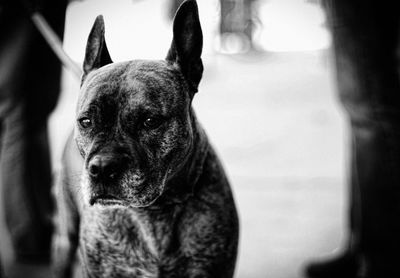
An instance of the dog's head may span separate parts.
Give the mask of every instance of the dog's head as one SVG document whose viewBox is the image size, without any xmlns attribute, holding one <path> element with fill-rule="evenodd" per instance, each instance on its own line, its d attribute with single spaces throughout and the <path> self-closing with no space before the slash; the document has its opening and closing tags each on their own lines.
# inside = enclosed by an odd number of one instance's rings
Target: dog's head
<svg viewBox="0 0 400 278">
<path fill-rule="evenodd" d="M 161 195 L 168 180 L 183 167 L 193 150 L 194 131 L 191 107 L 191 102 L 200 81 L 203 69 L 201 58 L 202 44 L 202 33 L 198 16 L 197 3 L 193 0 L 182 3 L 175 17 L 173 27 L 173 40 L 165 60 L 155 61 L 137 60 L 113 64 L 106 46 L 104 35 L 104 22 L 101 16 L 97 17 L 88 39 L 84 64 L 81 90 L 77 110 L 75 133 L 75 139 L 79 150 L 85 161 L 84 165 L 82 187 L 83 200 L 91 205 L 98 203 L 103 205 L 118 204 L 139 207 L 149 206 Z"/>
</svg>

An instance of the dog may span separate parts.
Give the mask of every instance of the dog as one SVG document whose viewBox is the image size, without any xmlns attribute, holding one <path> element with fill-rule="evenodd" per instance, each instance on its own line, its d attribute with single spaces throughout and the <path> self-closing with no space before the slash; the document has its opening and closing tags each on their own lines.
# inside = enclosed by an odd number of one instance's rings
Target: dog
<svg viewBox="0 0 400 278">
<path fill-rule="evenodd" d="M 83 76 L 76 113 L 76 121 L 73 133 L 68 140 L 63 155 L 63 167 L 55 185 L 57 208 L 55 236 L 53 241 L 54 267 L 56 277 L 71 277 L 74 261 L 78 249 L 84 277 L 233 277 L 238 245 L 238 216 L 229 183 L 219 160 L 197 120 L 191 104 L 202 76 L 203 68 L 201 57 L 202 47 L 202 34 L 196 1 L 188 0 L 181 5 L 174 18 L 172 43 L 165 60 L 137 60 L 113 63 L 108 52 L 104 36 L 104 22 L 102 16 L 97 17 L 89 35 L 83 67 Z"/>
</svg>

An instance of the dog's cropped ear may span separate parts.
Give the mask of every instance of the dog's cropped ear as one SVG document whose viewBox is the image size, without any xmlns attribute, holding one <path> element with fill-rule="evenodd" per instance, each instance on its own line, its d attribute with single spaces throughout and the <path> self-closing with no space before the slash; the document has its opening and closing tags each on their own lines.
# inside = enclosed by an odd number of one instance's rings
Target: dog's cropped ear
<svg viewBox="0 0 400 278">
<path fill-rule="evenodd" d="M 88 38 L 86 49 L 85 57 L 83 65 L 83 71 L 82 82 L 90 71 L 97 69 L 105 65 L 112 63 L 112 61 L 107 48 L 104 35 L 105 31 L 103 15 L 97 16 Z"/>
<path fill-rule="evenodd" d="M 173 25 L 173 38 L 171 46 L 167 55 L 166 60 L 178 64 L 182 72 L 187 79 L 194 95 L 197 91 L 198 85 L 201 79 L 203 71 L 203 66 L 201 58 L 203 40 L 201 27 L 199 19 L 197 4 L 195 0 L 188 0 L 183 2 L 176 13 Z"/>
</svg>

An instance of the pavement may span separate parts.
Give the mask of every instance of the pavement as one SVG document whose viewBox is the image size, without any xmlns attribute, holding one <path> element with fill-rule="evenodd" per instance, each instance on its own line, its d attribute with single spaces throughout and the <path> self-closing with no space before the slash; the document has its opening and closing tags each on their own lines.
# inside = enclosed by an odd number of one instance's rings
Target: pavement
<svg viewBox="0 0 400 278">
<path fill-rule="evenodd" d="M 334 77 L 328 51 L 319 52 L 269 53 L 232 56 L 214 55 L 205 60 L 205 78 L 194 103 L 197 113 L 223 160 L 234 190 L 241 220 L 241 242 L 236 277 L 245 278 L 300 278 L 305 264 L 313 259 L 328 256 L 343 245 L 346 234 L 346 157 L 345 152 L 347 137 L 345 119 L 335 97 Z"/>
</svg>

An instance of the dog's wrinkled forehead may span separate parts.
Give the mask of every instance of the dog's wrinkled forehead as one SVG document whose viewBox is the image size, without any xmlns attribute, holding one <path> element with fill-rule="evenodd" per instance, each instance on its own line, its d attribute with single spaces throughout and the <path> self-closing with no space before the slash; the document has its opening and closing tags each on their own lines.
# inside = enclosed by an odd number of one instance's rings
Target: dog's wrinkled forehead
<svg viewBox="0 0 400 278">
<path fill-rule="evenodd" d="M 90 73 L 82 85 L 78 109 L 83 109 L 97 100 L 106 101 L 109 99 L 118 99 L 121 104 L 129 104 L 140 103 L 144 105 L 157 105 L 161 110 L 170 109 L 183 104 L 190 99 L 188 92 L 188 85 L 177 67 L 172 64 L 165 61 L 154 61 L 136 60 L 134 61 L 110 64 Z"/>
</svg>

